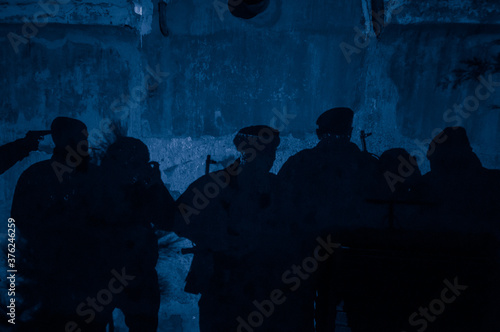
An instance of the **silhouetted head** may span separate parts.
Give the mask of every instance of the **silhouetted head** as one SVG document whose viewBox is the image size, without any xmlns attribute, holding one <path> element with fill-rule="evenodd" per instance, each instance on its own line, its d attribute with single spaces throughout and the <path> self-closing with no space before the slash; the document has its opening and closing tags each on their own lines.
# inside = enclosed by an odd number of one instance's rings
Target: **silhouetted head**
<svg viewBox="0 0 500 332">
<path fill-rule="evenodd" d="M 85 172 L 88 168 L 90 157 L 88 150 L 88 134 L 86 125 L 82 122 L 73 118 L 63 117 L 58 117 L 51 123 L 51 134 L 55 147 L 53 151 L 53 158 L 57 158 L 64 161 L 66 165 L 79 171 Z"/>
<path fill-rule="evenodd" d="M 380 168 L 385 177 L 387 173 L 391 176 L 395 176 L 399 179 L 404 179 L 396 182 L 397 186 L 403 189 L 408 187 L 415 183 L 421 176 L 421 172 L 418 165 L 416 158 L 402 148 L 394 148 L 386 151 L 380 156 L 379 161 Z"/>
<path fill-rule="evenodd" d="M 267 173 L 271 169 L 276 157 L 276 150 L 280 143 L 279 131 L 270 127 L 261 125 L 242 128 L 236 135 L 233 141 L 238 151 L 242 153 L 242 163 L 247 164 L 251 164 L 260 168 L 266 169 Z"/>
<path fill-rule="evenodd" d="M 420 175 L 420 171 L 418 167 L 417 159 L 404 149 L 402 148 L 394 148 L 383 152 L 379 159 L 379 163 L 383 169 L 396 173 L 400 171 L 398 170 L 402 164 L 407 165 L 412 165 Z"/>
<path fill-rule="evenodd" d="M 113 165 L 128 168 L 138 168 L 149 162 L 150 158 L 148 147 L 143 142 L 138 139 L 130 137 L 119 137 L 116 141 L 109 146 L 103 159 L 102 164 L 104 166 Z"/>
<path fill-rule="evenodd" d="M 71 118 L 65 117 L 58 117 L 53 120 L 51 127 L 51 132 L 52 138 L 55 144 L 56 148 L 65 148 L 68 146 L 76 150 L 77 147 L 85 145 L 85 152 L 88 148 L 88 144 L 87 140 L 88 136 L 87 128 L 85 124 L 79 120 Z"/>
<path fill-rule="evenodd" d="M 136 138 L 119 136 L 117 140 L 108 147 L 101 163 L 101 167 L 111 180 L 115 181 L 122 184 L 149 183 L 151 179 L 151 172 L 153 164 L 149 162 L 150 156 L 148 148 L 143 142 Z"/>
<path fill-rule="evenodd" d="M 350 108 L 338 107 L 340 108 L 334 108 L 327 111 L 320 115 L 316 122 L 318 127 L 316 130 L 317 135 L 320 140 L 330 137 L 335 137 L 350 140 L 352 131 L 352 125 L 353 121 L 354 113 Z"/>
<path fill-rule="evenodd" d="M 436 171 L 448 171 L 454 169 L 456 169 L 481 166 L 480 161 L 474 153 L 467 135 L 466 130 L 462 127 L 448 127 L 435 137 L 429 146 L 427 157 L 431 165 L 431 170 Z"/>
</svg>

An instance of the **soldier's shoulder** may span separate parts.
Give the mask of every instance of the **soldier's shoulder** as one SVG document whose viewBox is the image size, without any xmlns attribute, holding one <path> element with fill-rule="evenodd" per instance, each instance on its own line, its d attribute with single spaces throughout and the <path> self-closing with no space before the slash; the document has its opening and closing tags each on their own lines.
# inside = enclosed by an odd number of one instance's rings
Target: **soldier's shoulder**
<svg viewBox="0 0 500 332">
<path fill-rule="evenodd" d="M 309 148 L 311 149 L 305 149 L 298 152 L 294 155 L 290 156 L 286 163 L 300 163 L 305 162 L 310 159 L 314 157 L 317 153 L 314 148 Z"/>
<path fill-rule="evenodd" d="M 367 156 L 368 159 L 374 162 L 378 163 L 379 159 L 379 156 L 375 154 L 369 152 L 359 151 L 362 153 Z"/>
<path fill-rule="evenodd" d="M 204 175 L 200 177 L 191 183 L 188 187 L 188 189 L 192 189 L 202 187 L 208 182 L 209 182 L 209 178 L 210 174 L 206 175 Z"/>
<path fill-rule="evenodd" d="M 294 155 L 290 156 L 283 165 L 277 175 L 281 177 L 285 176 L 286 177 L 292 175 L 290 174 L 301 170 L 309 164 L 310 164 L 310 160 L 315 159 L 314 157 L 315 153 L 314 153 L 313 149 L 306 149 L 300 151 Z"/>
<path fill-rule="evenodd" d="M 208 185 L 212 184 L 217 185 L 221 187 L 225 187 L 232 178 L 233 174 L 237 171 L 229 166 L 223 169 L 211 172 L 200 177 L 191 183 L 187 188 L 186 192 L 191 191 L 195 189 L 202 191 Z"/>
<path fill-rule="evenodd" d="M 16 188 L 26 188 L 31 187 L 35 185 L 40 187 L 44 187 L 49 184 L 53 174 L 55 174 L 51 166 L 51 160 L 46 160 L 44 161 L 38 162 L 30 166 L 25 170 L 22 173 L 17 181 Z"/>
<path fill-rule="evenodd" d="M 25 170 L 23 171 L 22 176 L 35 175 L 37 175 L 41 173 L 45 173 L 51 170 L 52 170 L 52 161 L 53 160 L 49 159 L 47 160 L 41 161 L 34 164 L 30 166 Z"/>
<path fill-rule="evenodd" d="M 419 180 L 416 185 L 417 186 L 421 188 L 427 188 L 436 186 L 439 182 L 439 175 L 432 171 L 429 171 L 421 176 Z"/>
<path fill-rule="evenodd" d="M 355 144 L 351 142 L 349 146 L 349 151 L 350 158 L 352 158 L 357 161 L 357 163 L 362 165 L 366 167 L 378 168 L 379 162 L 378 158 L 373 154 L 365 151 L 363 151 Z"/>
</svg>

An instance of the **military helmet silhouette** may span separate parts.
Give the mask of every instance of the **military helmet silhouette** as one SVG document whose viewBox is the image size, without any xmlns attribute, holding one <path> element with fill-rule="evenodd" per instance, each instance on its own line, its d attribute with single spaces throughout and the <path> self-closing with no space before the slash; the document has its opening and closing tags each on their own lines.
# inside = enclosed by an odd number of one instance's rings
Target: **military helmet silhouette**
<svg viewBox="0 0 500 332">
<path fill-rule="evenodd" d="M 139 164 L 148 163 L 150 159 L 150 156 L 148 148 L 143 142 L 138 139 L 130 137 L 119 137 L 116 141 L 108 147 L 106 154 L 104 158 L 103 163 L 109 163 L 127 165 Z"/>
<path fill-rule="evenodd" d="M 317 132 L 319 137 L 325 134 L 342 135 L 350 135 L 352 128 L 354 113 L 350 108 L 342 107 L 338 107 L 329 110 L 321 114 L 318 118 L 316 122 L 318 127 Z"/>
<path fill-rule="evenodd" d="M 234 145 L 236 146 L 237 150 L 241 152 L 245 152 L 249 147 L 254 147 L 257 151 L 264 150 L 271 151 L 276 150 L 280 143 L 279 131 L 271 127 L 263 125 L 256 125 L 243 128 L 237 133 L 233 140 Z M 264 149 L 258 148 L 264 146 Z"/>
</svg>

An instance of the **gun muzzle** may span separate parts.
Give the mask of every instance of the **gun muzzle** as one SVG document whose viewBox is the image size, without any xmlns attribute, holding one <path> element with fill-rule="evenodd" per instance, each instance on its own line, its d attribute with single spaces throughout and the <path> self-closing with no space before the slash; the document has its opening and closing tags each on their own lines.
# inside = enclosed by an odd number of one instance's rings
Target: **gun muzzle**
<svg viewBox="0 0 500 332">
<path fill-rule="evenodd" d="M 28 134 L 27 132 L 26 137 L 31 138 L 36 138 L 39 140 L 43 138 L 45 136 L 51 134 L 51 130 L 38 130 L 34 131 L 28 131 Z"/>
</svg>

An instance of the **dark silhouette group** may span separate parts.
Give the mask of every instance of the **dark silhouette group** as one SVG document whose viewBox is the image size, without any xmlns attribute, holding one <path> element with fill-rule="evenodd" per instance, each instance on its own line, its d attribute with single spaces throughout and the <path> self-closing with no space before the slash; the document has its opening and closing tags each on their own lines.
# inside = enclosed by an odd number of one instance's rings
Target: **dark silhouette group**
<svg viewBox="0 0 500 332">
<path fill-rule="evenodd" d="M 59 117 L 52 122 L 51 133 L 55 146 L 52 158 L 35 164 L 23 172 L 16 186 L 11 213 L 16 222 L 19 235 L 18 248 L 18 269 L 23 278 L 19 286 L 21 311 L 25 315 L 16 326 L 19 331 L 106 331 L 106 327 L 112 320 L 112 312 L 117 307 L 125 314 L 125 321 L 130 331 L 156 331 L 158 324 L 158 312 L 160 304 L 160 294 L 158 278 L 155 268 L 158 257 L 157 238 L 153 226 L 168 231 L 172 230 L 175 211 L 175 202 L 163 184 L 157 163 L 150 162 L 148 147 L 139 140 L 127 137 L 120 137 L 108 147 L 100 166 L 90 163 L 86 127 L 81 121 L 69 118 Z"/>
<path fill-rule="evenodd" d="M 194 257 L 186 281 L 185 292 L 202 295 L 199 301 L 200 332 L 317 332 L 336 331 L 341 311 L 347 316 L 347 324 L 352 332 L 451 331 L 498 331 L 500 324 L 498 246 L 500 238 L 500 171 L 484 168 L 472 149 L 464 127 L 448 127 L 432 140 L 427 155 L 432 170 L 422 176 L 417 159 L 402 148 L 390 149 L 378 157 L 359 149 L 351 140 L 354 112 L 348 108 L 335 108 L 323 113 L 316 122 L 319 142 L 314 148 L 301 151 L 288 159 L 277 175 L 270 172 L 280 143 L 280 132 L 263 125 L 242 128 L 232 140 L 241 157 L 223 169 L 206 174 L 191 184 L 175 202 L 161 179 L 158 163 L 151 162 L 147 146 L 138 139 L 120 136 L 109 146 L 98 165 L 90 161 L 86 125 L 75 119 L 59 117 L 50 126 L 55 147 L 52 159 L 34 164 L 23 172 L 16 186 L 11 215 L 16 221 L 18 232 L 21 310 L 18 331 L 104 331 L 113 324 L 112 314 L 115 307 L 123 311 L 129 331 L 157 331 L 161 295 L 156 266 L 158 258 L 158 229 L 192 240 L 194 246 L 184 251 Z M 21 159 L 14 153 L 2 148 L 1 160 Z M 34 142 L 25 151 L 37 150 Z M 16 161 L 1 162 L 11 167 Z"/>
</svg>

